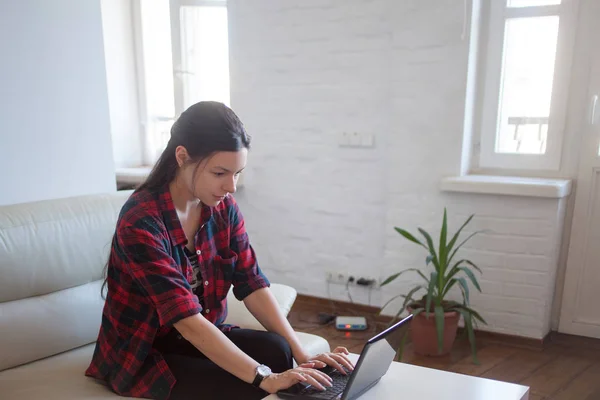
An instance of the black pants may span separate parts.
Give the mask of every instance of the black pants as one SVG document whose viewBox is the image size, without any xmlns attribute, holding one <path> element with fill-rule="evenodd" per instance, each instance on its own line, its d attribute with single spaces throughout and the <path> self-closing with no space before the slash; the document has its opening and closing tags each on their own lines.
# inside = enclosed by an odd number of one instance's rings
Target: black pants
<svg viewBox="0 0 600 400">
<path fill-rule="evenodd" d="M 167 364 L 174 375 L 177 381 L 168 400 L 199 399 L 205 400 L 216 399 L 222 400 L 237 399 L 261 399 L 269 394 L 241 380 L 222 369 L 210 360 L 185 339 L 181 337 L 174 328 L 165 338 L 159 339 L 155 345 L 163 355 Z M 270 367 L 273 372 L 282 372 L 293 367 L 293 361 L 290 346 L 283 337 L 275 333 L 246 329 L 235 329 L 224 334 L 244 352 L 257 361 Z"/>
</svg>

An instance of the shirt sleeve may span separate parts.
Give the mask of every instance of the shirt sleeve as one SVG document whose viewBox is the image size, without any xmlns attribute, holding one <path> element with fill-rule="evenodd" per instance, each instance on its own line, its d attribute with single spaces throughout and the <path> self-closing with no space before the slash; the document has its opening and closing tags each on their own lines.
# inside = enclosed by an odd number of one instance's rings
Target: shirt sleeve
<svg viewBox="0 0 600 400">
<path fill-rule="evenodd" d="M 261 270 L 258 264 L 254 250 L 250 244 L 243 217 L 234 199 L 229 195 L 230 203 L 228 207 L 229 211 L 230 231 L 230 247 L 238 256 L 233 276 L 233 293 L 238 300 L 242 300 L 253 292 L 259 289 L 270 286 L 270 282 Z"/>
<path fill-rule="evenodd" d="M 141 228 L 125 227 L 118 231 L 117 238 L 119 250 L 117 253 L 121 260 L 125 270 L 133 279 L 147 296 L 156 309 L 160 326 L 170 326 L 182 319 L 202 312 L 202 308 L 197 298 L 192 292 L 190 286 L 178 265 L 166 249 L 163 241 L 153 233 Z"/>
</svg>

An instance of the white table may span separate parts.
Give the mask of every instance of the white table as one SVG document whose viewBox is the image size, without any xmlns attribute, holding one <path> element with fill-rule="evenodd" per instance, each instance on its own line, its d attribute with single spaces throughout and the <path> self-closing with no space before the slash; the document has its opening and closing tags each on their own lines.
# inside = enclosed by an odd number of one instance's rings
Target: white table
<svg viewBox="0 0 600 400">
<path fill-rule="evenodd" d="M 360 400 L 380 400 L 384 399 L 405 400 L 529 400 L 529 388 L 525 386 L 482 378 L 400 363 L 394 362 L 384 377 L 371 389 L 360 396 Z M 264 400 L 277 400 L 280 396 L 270 395 Z M 351 359 L 355 362 L 358 358 L 358 354 L 350 354 Z"/>
</svg>

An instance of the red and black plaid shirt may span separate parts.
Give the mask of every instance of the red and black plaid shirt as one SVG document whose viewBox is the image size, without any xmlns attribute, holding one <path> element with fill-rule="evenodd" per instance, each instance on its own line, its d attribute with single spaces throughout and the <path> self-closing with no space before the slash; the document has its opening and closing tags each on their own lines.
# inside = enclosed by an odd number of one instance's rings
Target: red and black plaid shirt
<svg viewBox="0 0 600 400">
<path fill-rule="evenodd" d="M 184 251 L 187 240 L 175 210 L 169 190 L 167 186 L 159 192 L 141 191 L 134 193 L 123 206 L 119 216 L 110 254 L 108 269 L 108 288 L 99 335 L 91 363 L 85 375 L 106 381 L 116 393 L 126 396 L 159 399 L 167 399 L 176 380 L 161 354 L 153 346 L 155 338 L 166 335 L 177 321 L 199 313 L 224 331 L 233 328 L 223 324 L 227 315 L 226 297 L 231 285 L 236 298 L 241 300 L 257 289 L 269 286 L 269 282 L 260 270 L 246 232 L 243 218 L 234 199 L 230 196 L 214 208 L 204 207 L 201 214 L 200 229 L 194 242 L 204 286 L 202 306 L 189 285 L 194 279 L 192 268 Z"/>
</svg>

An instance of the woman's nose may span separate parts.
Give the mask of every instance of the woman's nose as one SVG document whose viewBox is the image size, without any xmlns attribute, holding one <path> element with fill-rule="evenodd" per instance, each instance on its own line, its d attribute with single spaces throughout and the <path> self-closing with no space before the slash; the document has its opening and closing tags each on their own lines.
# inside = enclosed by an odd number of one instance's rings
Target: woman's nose
<svg viewBox="0 0 600 400">
<path fill-rule="evenodd" d="M 236 182 L 237 180 L 235 176 L 232 176 L 232 177 L 228 179 L 224 187 L 224 191 L 225 190 L 229 193 L 235 193 L 236 191 Z"/>
</svg>

